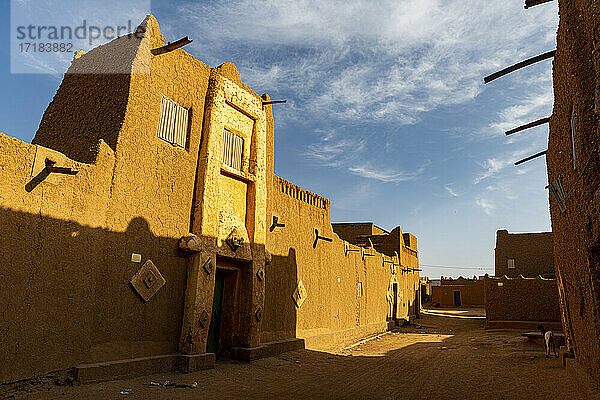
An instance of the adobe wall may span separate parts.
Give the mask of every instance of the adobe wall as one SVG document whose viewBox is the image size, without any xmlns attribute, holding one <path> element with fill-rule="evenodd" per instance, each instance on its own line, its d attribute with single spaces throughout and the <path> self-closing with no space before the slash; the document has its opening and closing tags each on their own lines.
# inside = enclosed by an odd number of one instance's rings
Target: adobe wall
<svg viewBox="0 0 600 400">
<path fill-rule="evenodd" d="M 484 307 L 484 289 L 483 280 L 478 280 L 468 284 L 443 284 L 440 286 L 432 286 L 431 291 L 432 305 L 438 307 L 455 307 L 454 298 L 454 291 L 459 291 L 461 298 L 461 307 Z"/>
<path fill-rule="evenodd" d="M 478 285 L 481 281 L 481 279 L 475 279 L 465 278 L 461 276 L 460 277 L 455 279 L 453 278 L 447 278 L 442 276 L 440 280 L 440 284 L 443 286 L 444 285 Z"/>
<path fill-rule="evenodd" d="M 419 273 L 402 273 L 400 266 L 394 279 L 391 268 L 392 262 L 397 264 L 399 260 L 377 253 L 372 247 L 365 251 L 376 256 L 362 258 L 359 247 L 344 242 L 333 231 L 329 214 L 329 201 L 293 185 L 273 175 L 268 197 L 267 225 L 271 226 L 273 216 L 278 216 L 278 222 L 286 226 L 267 230 L 267 249 L 272 255 L 272 262 L 266 269 L 266 286 L 265 315 L 262 327 L 262 341 L 266 342 L 295 337 L 310 339 L 321 335 L 321 342 L 328 339 L 322 335 L 335 334 L 339 336 L 365 335 L 385 329 L 390 311 L 391 282 L 398 281 L 397 318 L 408 318 L 418 287 Z M 291 298 L 300 279 L 308 291 L 306 300 L 298 309 Z M 319 240 L 314 248 L 316 227 L 320 235 L 332 239 L 332 243 Z M 357 283 L 362 283 L 362 296 L 358 295 Z M 346 252 L 346 246 L 354 251 Z M 384 266 L 383 259 L 389 261 Z"/>
<path fill-rule="evenodd" d="M 345 253 L 346 244 L 333 233 L 329 215 L 329 201 L 273 176 L 274 124 L 270 106 L 263 107 L 262 98 L 245 86 L 232 63 L 211 69 L 181 49 L 151 57 L 150 50 L 165 45 L 156 20 L 150 15 L 144 22 L 145 34 L 142 39 L 119 39 L 75 59 L 43 119 L 32 145 L 0 134 L 0 277 L 11 290 L 0 293 L 3 323 L 0 327 L 0 382 L 14 381 L 87 362 L 98 362 L 172 353 L 200 354 L 206 351 L 209 320 L 201 323 L 202 311 L 211 311 L 215 276 L 202 267 L 206 262 L 241 261 L 244 266 L 241 281 L 244 292 L 239 301 L 241 319 L 237 345 L 254 348 L 263 342 L 296 337 L 307 338 L 359 329 L 363 333 L 383 330 L 390 312 L 392 282 L 398 282 L 398 319 L 414 313 L 418 273 L 404 273 L 399 265 L 394 275 L 393 263 L 418 269 L 418 252 L 408 248 L 395 258 L 367 250 L 373 257 L 362 258 L 358 252 Z M 158 138 L 157 131 L 163 94 L 190 110 L 187 147 L 176 147 Z M 244 114 L 254 121 L 245 138 L 252 140 L 241 172 L 227 171 L 222 162 L 222 129 L 231 125 L 247 130 Z M 167 283 L 145 304 L 128 283 L 142 265 L 131 260 L 132 253 L 142 254 L 142 263 L 152 259 Z M 74 74 L 80 69 L 106 65 L 122 59 L 131 64 L 131 73 L 118 76 L 103 73 L 83 75 Z M 76 175 L 40 176 L 46 158 L 79 171 Z M 202 249 L 192 255 L 179 249 L 179 239 L 192 233 L 199 235 Z M 300 278 L 308 291 L 307 301 L 298 309 L 290 298 Z M 224 241 L 235 227 L 245 241 L 239 250 L 230 249 Z M 287 227 L 268 231 L 275 214 Z M 315 228 L 332 243 L 320 241 L 313 248 Z M 266 248 L 272 252 L 272 263 L 268 266 Z M 362 297 L 358 293 L 357 282 L 362 282 Z M 149 74 L 142 73 L 149 64 Z"/>
<path fill-rule="evenodd" d="M 342 239 L 347 241 L 351 243 L 355 243 L 362 240 L 361 238 L 374 235 L 385 235 L 390 233 L 378 227 L 372 222 L 364 222 L 362 223 L 336 223 L 332 224 L 334 230 Z"/>
<path fill-rule="evenodd" d="M 599 143 L 598 138 L 600 132 L 596 96 L 600 73 L 599 37 L 600 33 L 600 3 L 590 0 L 559 0 L 560 21 L 557 38 L 557 51 L 554 61 L 554 107 L 551 119 L 547 159 L 549 184 L 560 178 L 566 196 L 566 211 L 562 213 L 556 202 L 556 198 L 550 194 L 550 208 L 554 238 L 554 256 L 562 309 L 562 320 L 569 346 L 578 360 L 596 380 L 600 381 L 600 282 L 600 193 L 598 189 L 598 177 L 600 173 Z M 574 165 L 571 137 L 571 116 L 574 108 L 575 146 L 577 166 Z"/>
<path fill-rule="evenodd" d="M 495 251 L 495 276 L 499 277 L 502 276 L 516 277 L 520 275 L 527 277 L 535 277 L 539 275 L 554 275 L 553 237 L 552 232 L 528 233 L 510 233 L 505 230 L 498 230 L 497 235 Z M 515 259 L 515 268 L 508 268 L 507 259 Z"/>
<path fill-rule="evenodd" d="M 555 279 L 548 279 L 540 277 L 534 278 L 525 278 L 521 277 L 513 278 L 504 277 L 500 278 L 486 276 L 483 280 L 484 284 L 486 319 L 490 321 L 527 321 L 556 322 L 560 321 L 560 310 L 558 298 L 558 292 Z"/>
<path fill-rule="evenodd" d="M 7 381 L 30 376 L 32 370 L 39 373 L 69 367 L 84 361 L 100 361 L 176 352 L 180 332 L 186 281 L 187 257 L 177 250 L 177 240 L 189 232 L 195 174 L 203 122 L 204 104 L 210 69 L 181 49 L 155 58 L 142 57 L 142 53 L 165 43 L 155 18 L 146 19 L 148 29 L 144 39 L 121 38 L 90 52 L 74 62 L 43 118 L 34 141 L 59 150 L 87 163 L 80 163 L 54 152 L 4 136 L 0 136 L 0 209 L 2 213 L 0 259 L 11 261 L 0 269 L 1 278 L 11 289 L 0 294 L 3 313 L 0 380 Z M 158 138 L 156 132 L 163 94 L 192 109 L 188 149 L 176 148 Z M 131 253 L 142 253 L 142 263 L 151 258 L 168 283 L 145 305 L 129 285 L 129 280 L 141 266 L 131 262 Z M 151 74 L 111 75 L 87 75 L 71 74 L 81 63 L 100 62 L 105 58 L 116 60 L 123 55 L 123 46 L 134 71 L 136 63 L 151 60 Z M 74 176 L 51 176 L 28 192 L 37 148 L 42 163 L 48 152 L 59 166 L 72 166 L 80 172 Z"/>
</svg>

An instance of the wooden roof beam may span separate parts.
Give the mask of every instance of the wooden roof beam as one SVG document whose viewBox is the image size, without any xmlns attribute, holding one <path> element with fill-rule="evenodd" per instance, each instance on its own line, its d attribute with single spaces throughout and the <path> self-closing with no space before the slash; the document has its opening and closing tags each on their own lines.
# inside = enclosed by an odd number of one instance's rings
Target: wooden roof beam
<svg viewBox="0 0 600 400">
<path fill-rule="evenodd" d="M 547 154 L 547 150 L 540 152 L 533 155 L 525 158 L 514 163 L 515 165 L 515 166 L 539 157 Z"/>
<path fill-rule="evenodd" d="M 542 54 L 523 61 L 488 76 L 483 79 L 486 84 L 496 79 L 515 71 L 525 67 L 547 59 L 555 57 L 556 50 L 553 50 Z"/>
<path fill-rule="evenodd" d="M 507 136 L 518 132 L 538 126 L 548 123 L 549 123 L 550 119 L 550 117 L 546 117 L 548 118 L 543 118 L 538 120 L 518 127 L 505 132 Z"/>
<path fill-rule="evenodd" d="M 532 7 L 552 1 L 553 0 L 526 0 L 525 3 L 525 9 Z"/>
<path fill-rule="evenodd" d="M 170 42 L 166 45 L 158 48 L 152 49 L 151 52 L 154 55 L 164 54 L 165 53 L 170 52 L 176 49 L 184 46 L 194 41 L 190 40 L 187 35 L 186 37 L 185 37 L 174 42 Z"/>
</svg>

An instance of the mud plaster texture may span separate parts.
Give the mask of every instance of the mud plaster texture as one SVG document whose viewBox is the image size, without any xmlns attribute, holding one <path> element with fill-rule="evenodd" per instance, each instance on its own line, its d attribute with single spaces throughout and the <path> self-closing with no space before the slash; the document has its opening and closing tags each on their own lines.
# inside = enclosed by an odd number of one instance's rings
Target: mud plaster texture
<svg viewBox="0 0 600 400">
<path fill-rule="evenodd" d="M 542 321 L 556 322 L 560 321 L 560 310 L 556 280 L 539 277 L 536 278 L 525 278 L 521 277 L 513 278 L 502 277 L 504 278 L 487 277 L 483 278 L 485 289 L 485 300 L 486 318 L 490 321 Z"/>
<path fill-rule="evenodd" d="M 400 255 L 392 257 L 376 251 L 374 247 L 360 247 L 342 240 L 334 231 L 330 221 L 330 204 L 328 200 L 302 189 L 274 175 L 269 190 L 268 226 L 272 225 L 272 216 L 286 227 L 274 227 L 267 230 L 267 249 L 272 255 L 273 262 L 266 268 L 267 276 L 265 308 L 265 320 L 262 327 L 262 341 L 280 340 L 296 336 L 305 339 L 308 347 L 317 341 L 322 342 L 333 340 L 332 333 L 350 336 L 382 331 L 393 314 L 393 285 L 397 283 L 396 319 L 406 319 L 413 314 L 419 286 L 419 272 L 401 272 L 404 267 L 418 268 L 418 253 L 396 241 L 396 251 Z M 285 297 L 290 296 L 301 279 L 307 291 L 307 298 L 299 309 Z M 320 240 L 315 244 L 315 229 L 324 237 L 332 239 L 332 243 Z M 363 257 L 363 252 L 372 255 Z M 284 293 L 283 297 L 276 294 Z"/>
<path fill-rule="evenodd" d="M 44 115 L 32 145 L 0 133 L 0 278 L 10 290 L 0 292 L 0 383 L 66 369 L 83 362 L 100 362 L 174 353 L 200 354 L 206 351 L 216 270 L 234 271 L 236 278 L 228 282 L 234 317 L 224 323 L 223 345 L 255 348 L 265 342 L 296 337 L 311 338 L 355 335 L 383 330 L 395 310 L 397 318 L 408 317 L 414 307 L 419 273 L 402 274 L 401 266 L 419 267 L 416 245 L 397 247 L 399 255 L 389 256 L 370 248 L 362 249 L 374 256 L 363 259 L 360 252 L 345 253 L 346 245 L 332 230 L 328 201 L 274 175 L 274 122 L 271 107 L 261 105 L 269 96 L 260 96 L 243 84 L 236 68 L 231 62 L 212 69 L 182 49 L 153 56 L 150 51 L 166 44 L 155 17 L 148 16 L 141 26 L 145 32 L 142 38 L 123 37 L 76 58 Z M 185 148 L 177 147 L 157 137 L 162 95 L 190 111 Z M 128 283 L 146 260 L 152 260 L 167 283 L 145 303 Z M 231 170 L 222 164 L 222 131 L 227 127 L 246 138 L 241 171 Z M 43 175 L 46 158 L 78 171 L 77 175 Z M 309 296 L 299 309 L 291 297 L 299 280 L 304 282 Z M 196 235 L 194 252 L 180 250 L 179 239 Z M 244 241 L 238 249 L 231 249 L 225 240 L 234 232 Z M 112 74 L 104 68 L 117 62 L 131 73 Z M 273 215 L 277 215 L 287 227 L 270 230 Z M 392 311 L 394 282 L 398 285 L 397 309 Z M 333 242 L 315 241 L 314 228 Z M 132 262 L 132 253 L 141 254 L 141 263 Z M 98 72 L 79 75 L 82 70 Z"/>
<path fill-rule="evenodd" d="M 554 269 L 553 236 L 552 232 L 526 233 L 510 233 L 505 230 L 498 230 L 497 234 L 495 252 L 495 276 L 498 277 L 504 276 L 515 277 L 522 275 L 526 277 L 535 277 L 539 275 L 546 275 L 553 276 L 555 271 Z M 508 268 L 508 262 L 509 258 L 515 260 L 515 268 Z"/>
<path fill-rule="evenodd" d="M 556 203 L 557 199 L 550 195 L 550 208 L 554 238 L 555 266 L 562 312 L 561 316 L 569 348 L 573 350 L 578 361 L 586 368 L 596 381 L 600 382 L 600 283 L 600 199 L 599 180 L 600 173 L 599 140 L 600 135 L 597 103 L 598 79 L 600 75 L 600 2 L 588 0 L 559 0 L 560 21 L 557 39 L 557 51 L 554 61 L 554 107 L 551 119 L 547 158 L 549 183 L 560 179 L 567 197 L 565 202 L 566 211 L 562 212 Z M 574 145 L 571 139 L 571 121 L 574 127 Z M 573 144 L 575 148 L 576 166 L 573 154 Z"/>
<path fill-rule="evenodd" d="M 458 291 L 460 293 L 461 307 L 484 307 L 484 281 L 481 279 L 472 280 L 463 278 L 459 278 L 455 280 L 451 279 L 442 279 L 441 286 L 433 286 L 431 289 L 432 292 L 431 297 L 432 298 L 431 305 L 438 307 L 455 307 L 454 291 Z"/>
</svg>

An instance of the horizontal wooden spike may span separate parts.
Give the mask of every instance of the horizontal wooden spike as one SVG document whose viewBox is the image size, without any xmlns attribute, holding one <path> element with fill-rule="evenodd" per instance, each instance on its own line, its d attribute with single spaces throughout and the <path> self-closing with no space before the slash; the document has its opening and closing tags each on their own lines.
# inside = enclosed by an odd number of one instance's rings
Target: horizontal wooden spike
<svg viewBox="0 0 600 400">
<path fill-rule="evenodd" d="M 507 136 L 518 132 L 538 126 L 542 125 L 546 123 L 549 123 L 550 119 L 550 117 L 546 117 L 548 118 L 543 118 L 538 120 L 518 127 L 511 130 L 504 132 Z"/>
<path fill-rule="evenodd" d="M 547 150 L 544 151 L 540 152 L 528 157 L 518 161 L 514 163 L 515 165 L 515 166 L 539 157 L 547 154 Z"/>
<path fill-rule="evenodd" d="M 555 56 L 556 50 L 553 50 L 542 54 L 523 61 L 488 76 L 483 79 L 486 84 L 496 79 L 515 71 L 538 62 L 551 58 Z"/>
</svg>

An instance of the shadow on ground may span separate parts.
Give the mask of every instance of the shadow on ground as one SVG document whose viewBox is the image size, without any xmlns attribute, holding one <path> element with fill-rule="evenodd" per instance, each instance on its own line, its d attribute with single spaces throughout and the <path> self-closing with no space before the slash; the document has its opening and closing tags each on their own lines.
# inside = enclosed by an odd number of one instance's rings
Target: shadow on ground
<svg viewBox="0 0 600 400">
<path fill-rule="evenodd" d="M 576 399 L 577 395 L 566 371 L 562 369 L 556 359 L 545 359 L 542 347 L 528 342 L 520 336 L 520 331 L 507 330 L 490 332 L 483 329 L 484 321 L 480 318 L 467 319 L 425 314 L 418 322 L 422 328 L 404 327 L 347 350 L 332 352 L 301 350 L 247 363 L 226 360 L 219 362 L 216 369 L 189 374 L 156 375 L 125 381 L 116 381 L 76 387 L 52 387 L 48 390 L 28 394 L 20 392 L 15 398 L 39 399 L 44 398 L 79 399 L 119 398 L 121 390 L 130 389 L 127 399 L 264 398 L 349 398 L 474 399 Z M 195 389 L 173 389 L 151 386 L 150 383 L 168 380 L 180 383 L 199 383 Z"/>
</svg>

